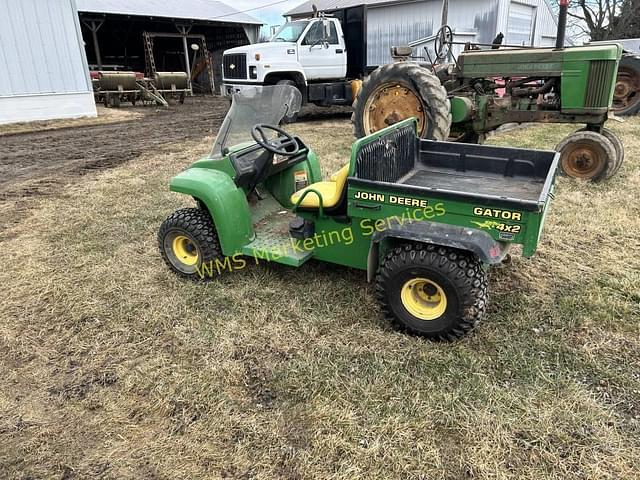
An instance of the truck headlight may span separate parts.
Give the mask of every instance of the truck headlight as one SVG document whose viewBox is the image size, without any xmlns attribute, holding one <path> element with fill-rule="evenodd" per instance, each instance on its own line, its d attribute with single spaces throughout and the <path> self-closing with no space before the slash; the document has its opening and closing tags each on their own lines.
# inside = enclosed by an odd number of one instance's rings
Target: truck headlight
<svg viewBox="0 0 640 480">
<path fill-rule="evenodd" d="M 258 79 L 257 66 L 250 66 L 249 69 L 249 75 L 251 79 Z"/>
</svg>

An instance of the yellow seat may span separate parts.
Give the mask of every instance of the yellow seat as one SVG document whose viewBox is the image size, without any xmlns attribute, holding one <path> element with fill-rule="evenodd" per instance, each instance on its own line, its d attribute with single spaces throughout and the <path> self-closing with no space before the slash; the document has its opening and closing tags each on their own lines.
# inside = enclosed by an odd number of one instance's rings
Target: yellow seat
<svg viewBox="0 0 640 480">
<path fill-rule="evenodd" d="M 331 208 L 336 206 L 340 201 L 348 177 L 349 169 L 349 164 L 347 164 L 331 177 L 331 181 L 317 182 L 293 194 L 291 198 L 291 202 L 296 205 L 298 201 L 306 191 L 311 190 L 317 191 L 322 197 L 322 204 L 323 208 Z M 311 192 L 305 196 L 300 205 L 303 208 L 320 208 L 320 200 L 317 194 Z"/>
</svg>

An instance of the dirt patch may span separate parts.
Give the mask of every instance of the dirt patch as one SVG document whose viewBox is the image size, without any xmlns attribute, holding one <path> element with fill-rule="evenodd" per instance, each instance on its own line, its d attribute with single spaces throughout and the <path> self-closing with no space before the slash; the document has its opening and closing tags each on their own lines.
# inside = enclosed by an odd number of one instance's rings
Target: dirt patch
<svg viewBox="0 0 640 480">
<path fill-rule="evenodd" d="M 3 158 L 0 164 L 0 201 L 16 197 L 51 194 L 57 186 L 75 176 L 97 169 L 109 168 L 135 159 L 143 152 L 160 148 L 166 144 L 202 138 L 217 130 L 227 110 L 228 102 L 222 99 L 213 97 L 196 97 L 181 105 L 171 106 L 168 110 L 151 107 L 139 108 L 113 116 L 120 119 L 116 122 L 99 124 L 73 124 L 59 128 L 36 128 L 31 131 L 2 135 Z"/>
</svg>

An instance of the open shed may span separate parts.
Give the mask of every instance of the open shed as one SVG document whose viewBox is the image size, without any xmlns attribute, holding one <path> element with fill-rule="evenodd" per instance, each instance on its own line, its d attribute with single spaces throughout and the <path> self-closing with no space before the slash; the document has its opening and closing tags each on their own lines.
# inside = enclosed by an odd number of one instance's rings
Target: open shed
<svg viewBox="0 0 640 480">
<path fill-rule="evenodd" d="M 207 91 L 221 83 L 222 52 L 226 49 L 257 41 L 261 24 L 258 20 L 221 2 L 209 0 L 183 0 L 176 2 L 157 0 L 77 0 L 81 26 L 90 70 L 144 72 L 151 76 L 155 70 L 190 72 L 196 89 Z M 210 55 L 214 78 L 212 83 L 208 73 L 206 55 Z M 153 61 L 149 59 L 149 51 L 153 52 Z"/>
</svg>

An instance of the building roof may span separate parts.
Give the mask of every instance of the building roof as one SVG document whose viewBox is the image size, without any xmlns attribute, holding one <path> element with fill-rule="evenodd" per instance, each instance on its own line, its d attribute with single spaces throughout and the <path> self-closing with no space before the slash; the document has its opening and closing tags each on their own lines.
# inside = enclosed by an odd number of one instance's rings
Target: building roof
<svg viewBox="0 0 640 480">
<path fill-rule="evenodd" d="M 400 3 L 407 0 L 308 0 L 304 2 L 283 14 L 286 16 L 293 16 L 307 14 L 313 12 L 313 4 L 317 7 L 319 11 L 330 11 L 350 7 L 365 5 L 387 4 Z M 545 0 L 545 3 L 553 13 L 553 9 L 550 4 L 550 0 Z M 554 12 L 554 17 L 556 17 Z"/>
<path fill-rule="evenodd" d="M 313 12 L 313 5 L 315 4 L 319 11 L 328 11 L 357 6 L 362 5 L 371 5 L 389 3 L 395 3 L 401 0 L 323 0 L 308 0 L 283 14 L 286 16 L 304 14 Z"/>
<path fill-rule="evenodd" d="M 160 0 L 76 0 L 79 12 L 154 17 L 197 20 L 213 22 L 223 22 L 261 25 L 262 23 L 251 16 L 241 12 L 230 6 L 219 1 L 209 0 L 182 0 L 178 1 Z"/>
</svg>

